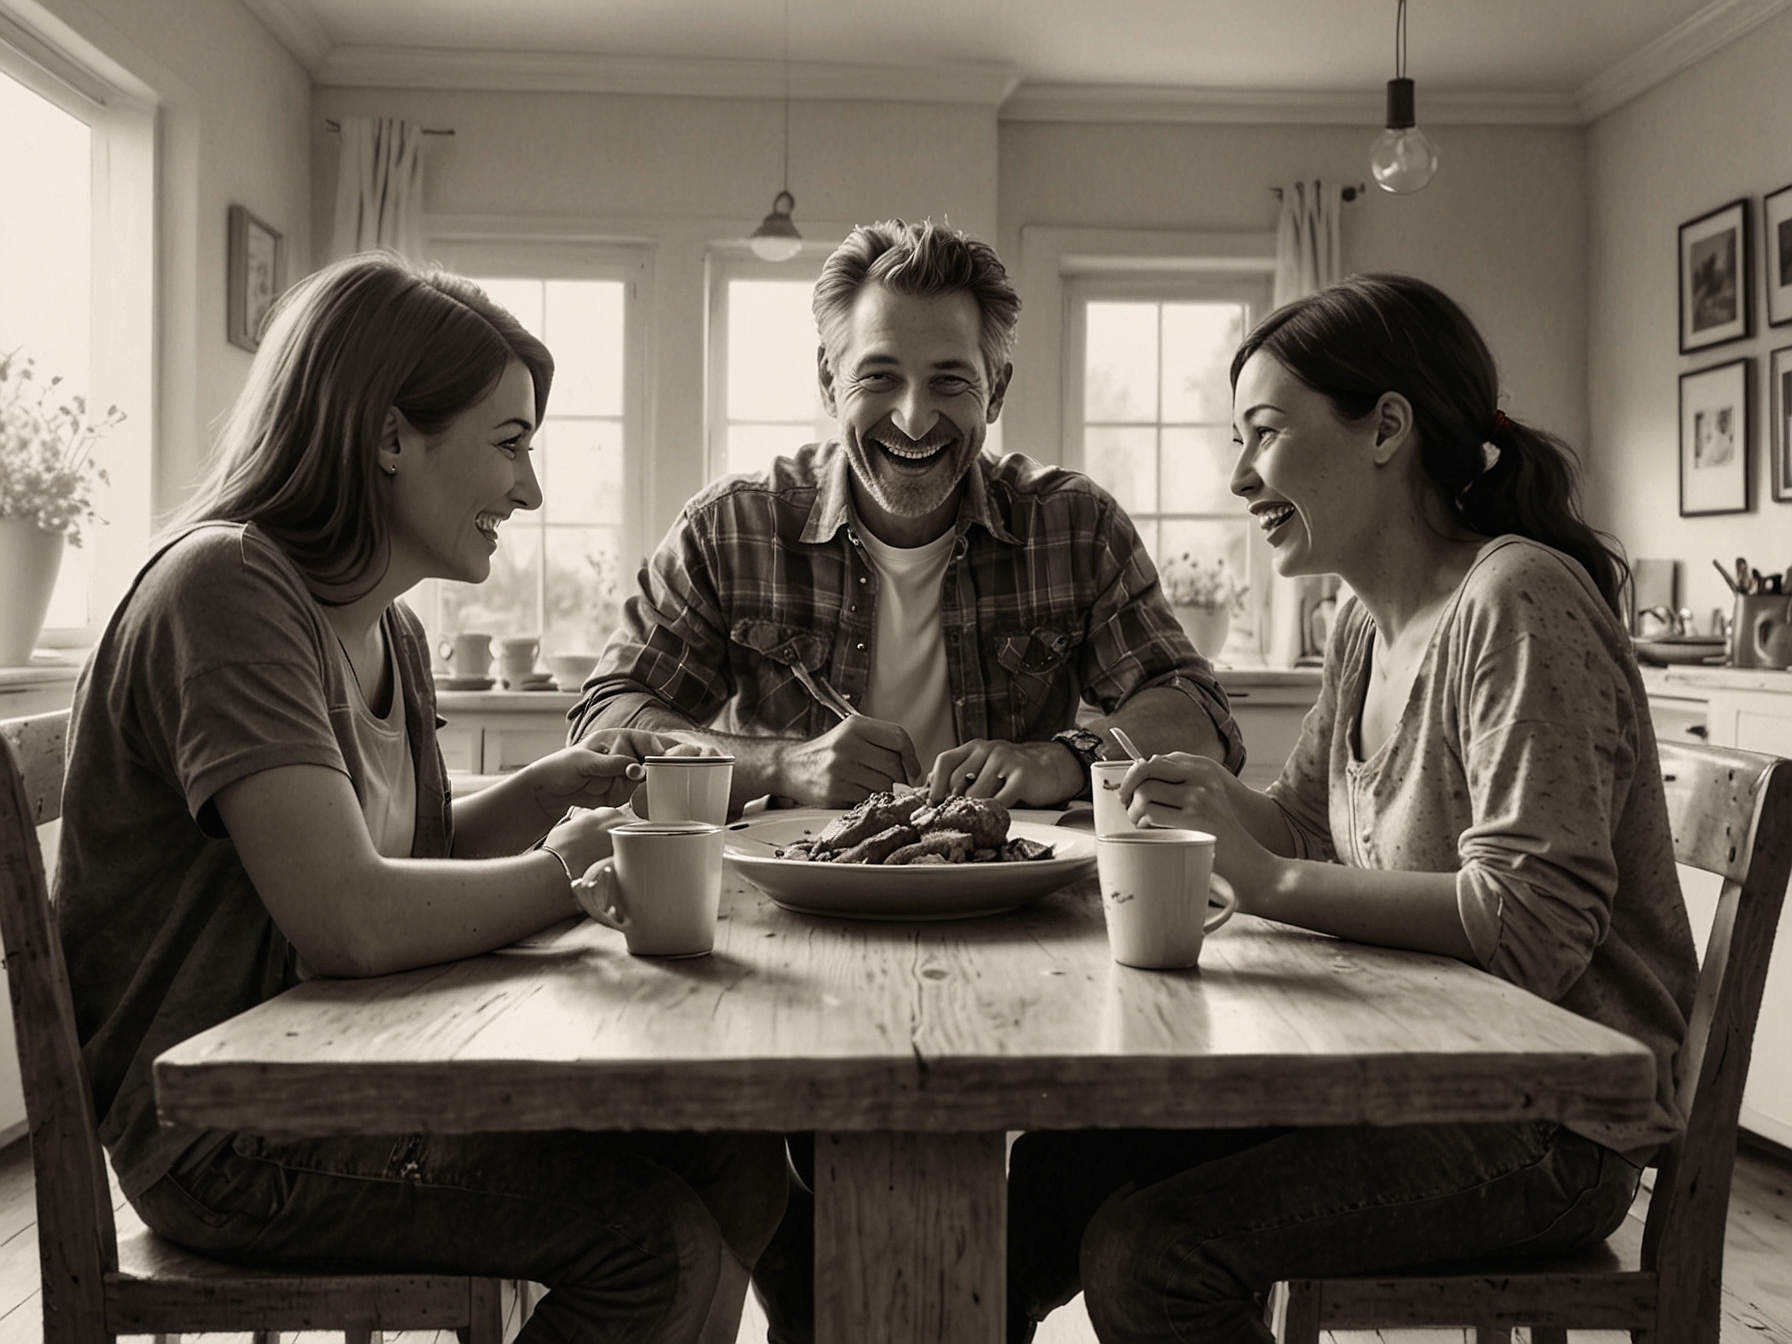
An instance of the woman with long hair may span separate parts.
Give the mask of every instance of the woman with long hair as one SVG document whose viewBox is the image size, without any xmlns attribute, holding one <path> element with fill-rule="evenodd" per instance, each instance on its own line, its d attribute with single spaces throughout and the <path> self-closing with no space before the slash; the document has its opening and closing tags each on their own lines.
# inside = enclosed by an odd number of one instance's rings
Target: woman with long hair
<svg viewBox="0 0 1792 1344">
<path fill-rule="evenodd" d="M 1500 410 L 1492 354 L 1463 310 L 1435 287 L 1403 275 L 1362 275 L 1273 312 L 1249 335 L 1232 363 L 1238 456 L 1231 484 L 1263 531 L 1281 575 L 1339 573 L 1354 591 L 1333 624 L 1318 700 L 1278 781 L 1261 794 L 1204 758 L 1170 754 L 1135 764 L 1121 788 L 1133 820 L 1215 833 L 1217 869 L 1237 891 L 1240 911 L 1344 938 L 1455 957 L 1649 1044 L 1659 1062 L 1656 1098 L 1648 1119 L 1628 1125 L 1529 1123 L 1023 1136 L 1013 1150 L 1010 1209 L 1010 1336 L 1029 1339 L 1035 1321 L 1081 1288 L 1102 1341 L 1266 1341 L 1261 1296 L 1279 1279 L 1378 1271 L 1494 1253 L 1554 1252 L 1606 1236 L 1627 1213 L 1642 1166 L 1681 1123 L 1672 1083 L 1697 975 L 1644 690 L 1620 615 L 1624 562 L 1581 518 L 1566 446 Z"/>
<path fill-rule="evenodd" d="M 101 1134 L 126 1195 L 156 1232 L 212 1255 L 253 1263 L 472 1274 L 533 1280 L 551 1288 L 523 1330 L 528 1340 L 686 1341 L 729 1334 L 750 1265 L 775 1227 L 784 1202 L 784 1158 L 775 1137 L 573 1133 L 298 1140 L 157 1124 L 150 1063 L 162 1050 L 315 974 L 366 977 L 483 953 L 578 913 L 571 882 L 610 850 L 609 829 L 641 774 L 640 757 L 672 745 L 646 733 L 610 732 L 543 758 L 483 792 L 452 800 L 436 735 L 435 701 L 425 632 L 399 596 L 426 577 L 483 582 L 507 517 L 542 503 L 529 452 L 552 386 L 549 351 L 471 282 L 369 253 L 309 275 L 280 300 L 205 479 L 116 609 L 79 680 L 71 720 L 57 912 Z"/>
</svg>

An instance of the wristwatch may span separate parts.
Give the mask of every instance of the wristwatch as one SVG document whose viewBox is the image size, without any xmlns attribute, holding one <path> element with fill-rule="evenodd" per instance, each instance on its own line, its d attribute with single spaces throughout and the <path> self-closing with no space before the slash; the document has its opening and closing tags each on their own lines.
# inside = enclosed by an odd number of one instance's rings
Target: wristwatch
<svg viewBox="0 0 1792 1344">
<path fill-rule="evenodd" d="M 1089 777 L 1091 764 L 1100 758 L 1104 743 L 1099 736 L 1078 725 L 1053 734 L 1052 740 L 1064 745 L 1079 759 L 1085 779 Z"/>
</svg>

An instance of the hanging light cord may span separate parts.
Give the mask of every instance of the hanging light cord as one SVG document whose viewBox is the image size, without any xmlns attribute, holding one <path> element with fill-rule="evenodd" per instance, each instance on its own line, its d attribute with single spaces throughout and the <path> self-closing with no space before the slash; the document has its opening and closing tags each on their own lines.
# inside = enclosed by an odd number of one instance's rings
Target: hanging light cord
<svg viewBox="0 0 1792 1344">
<path fill-rule="evenodd" d="M 785 195 L 790 194 L 790 0 L 785 0 Z M 1405 13 L 1408 0 L 1400 0 L 1401 13 Z"/>
<path fill-rule="evenodd" d="M 1395 46 L 1396 70 L 1396 79 L 1405 77 L 1407 51 L 1406 28 L 1406 20 L 1407 0 L 1398 0 Z"/>
</svg>

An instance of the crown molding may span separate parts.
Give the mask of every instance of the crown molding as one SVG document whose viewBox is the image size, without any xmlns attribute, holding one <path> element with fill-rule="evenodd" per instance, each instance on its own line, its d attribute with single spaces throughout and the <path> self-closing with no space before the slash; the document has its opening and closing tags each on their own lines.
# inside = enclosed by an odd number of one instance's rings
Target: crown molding
<svg viewBox="0 0 1792 1344">
<path fill-rule="evenodd" d="M 1702 60 L 1783 11 L 1792 0 L 1714 0 L 1674 28 L 1588 81 L 1575 97 L 1582 120 L 1591 122 Z"/>
<path fill-rule="evenodd" d="M 1000 118 L 1009 121 L 1137 122 L 1380 126 L 1386 118 L 1385 96 L 1382 90 L 1283 90 L 1191 88 L 1172 86 L 1024 83 L 1000 108 Z M 1574 99 L 1563 95 L 1481 92 L 1431 91 L 1419 85 L 1419 109 L 1422 125 L 1470 124 L 1571 126 L 1583 120 Z"/>
<path fill-rule="evenodd" d="M 330 52 L 313 74 L 320 86 L 466 89 L 781 99 L 787 90 L 792 98 L 807 100 L 866 100 L 999 106 L 1015 90 L 1020 78 L 1010 67 L 994 65 L 903 67 L 793 61 L 787 70 L 781 62 L 716 59 L 686 59 L 340 46 Z"/>
<path fill-rule="evenodd" d="M 307 0 L 242 0 L 245 7 L 266 26 L 287 49 L 314 77 L 332 51 L 333 41 Z"/>
</svg>

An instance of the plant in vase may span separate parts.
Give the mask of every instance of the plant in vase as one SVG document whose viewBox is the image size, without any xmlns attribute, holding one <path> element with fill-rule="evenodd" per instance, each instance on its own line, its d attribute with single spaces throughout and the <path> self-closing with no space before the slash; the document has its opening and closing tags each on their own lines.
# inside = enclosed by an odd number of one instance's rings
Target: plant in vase
<svg viewBox="0 0 1792 1344">
<path fill-rule="evenodd" d="M 1209 561 L 1199 559 L 1187 551 L 1165 562 L 1160 571 L 1160 582 L 1176 616 L 1198 651 L 1209 657 L 1216 656 L 1225 643 L 1232 613 L 1242 602 L 1248 587 L 1237 581 L 1222 557 Z"/>
<path fill-rule="evenodd" d="M 96 517 L 92 501 L 96 486 L 107 482 L 106 474 L 91 457 L 95 442 L 125 417 L 115 405 L 100 417 L 90 415 L 84 398 L 61 391 L 62 377 L 40 380 L 34 360 L 15 350 L 0 355 L 0 667 L 26 664 L 47 610 L 65 544 L 81 545 L 81 528 Z"/>
</svg>

